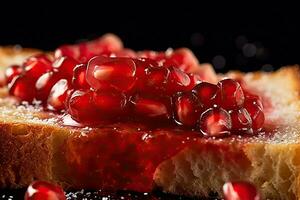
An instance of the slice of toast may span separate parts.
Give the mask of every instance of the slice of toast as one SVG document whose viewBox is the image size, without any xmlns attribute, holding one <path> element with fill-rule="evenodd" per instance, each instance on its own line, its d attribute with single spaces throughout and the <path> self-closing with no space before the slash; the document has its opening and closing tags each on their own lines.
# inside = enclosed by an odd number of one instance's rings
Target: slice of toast
<svg viewBox="0 0 300 200">
<path fill-rule="evenodd" d="M 176 194 L 182 194 L 190 196 L 208 196 L 210 192 L 217 192 L 220 196 L 222 186 L 226 181 L 239 180 L 252 182 L 260 191 L 263 198 L 280 199 L 300 199 L 300 159 L 299 128 L 298 121 L 300 111 L 299 98 L 299 75 L 298 66 L 283 68 L 273 73 L 264 73 L 260 72 L 245 74 L 234 72 L 227 75 L 231 77 L 242 78 L 250 89 L 258 92 L 270 105 L 266 112 L 267 123 L 274 125 L 271 134 L 261 134 L 254 138 L 231 137 L 223 139 L 207 139 L 201 138 L 194 144 L 189 146 L 172 158 L 164 162 L 157 168 L 154 178 L 155 184 L 164 191 Z M 8 97 L 4 87 L 1 92 L 0 111 L 0 187 L 18 188 L 25 187 L 35 179 L 51 181 L 60 184 L 65 188 L 76 188 L 73 176 L 68 173 L 68 164 L 65 158 L 65 153 L 62 149 L 66 142 L 75 137 L 86 137 L 91 131 L 101 134 L 106 131 L 105 127 L 95 129 L 61 126 L 56 114 L 43 112 L 39 107 L 27 105 L 16 106 L 14 98 Z M 0 56 L 0 63 L 14 64 L 15 52 Z M 139 132 L 133 125 L 126 125 L 127 132 Z M 22 59 L 31 54 L 23 51 L 18 55 L 22 55 Z M 115 124 L 109 126 L 122 128 L 123 124 Z"/>
</svg>

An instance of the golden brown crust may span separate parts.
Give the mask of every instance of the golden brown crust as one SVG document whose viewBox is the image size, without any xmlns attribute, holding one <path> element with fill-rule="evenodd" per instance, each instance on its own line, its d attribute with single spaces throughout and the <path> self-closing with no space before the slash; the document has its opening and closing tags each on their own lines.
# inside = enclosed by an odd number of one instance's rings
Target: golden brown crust
<svg viewBox="0 0 300 200">
<path fill-rule="evenodd" d="M 8 46 L 6 47 L 0 47 L 0 69 L 3 68 L 4 68 L 13 64 L 20 64 L 28 57 L 41 52 L 40 50 L 27 48 L 23 48 L 19 46 Z"/>
<path fill-rule="evenodd" d="M 0 183 L 1 187 L 8 187 L 15 188 L 26 187 L 29 183 L 36 179 L 47 180 L 51 180 L 52 171 L 51 170 L 51 161 L 52 157 L 50 133 L 41 125 L 20 124 L 2 123 L 0 125 L 0 172 Z"/>
<path fill-rule="evenodd" d="M 249 141 L 245 144 L 237 139 L 230 142 L 226 140 L 212 142 L 208 146 L 205 141 L 200 141 L 197 146 L 193 146 L 185 150 L 170 160 L 166 161 L 157 169 L 155 177 L 156 183 L 164 190 L 171 193 L 184 194 L 194 196 L 207 196 L 210 191 L 218 192 L 221 196 L 221 189 L 224 182 L 232 180 L 240 180 L 252 182 L 259 188 L 264 198 L 277 199 L 300 199 L 299 193 L 300 161 L 299 157 L 300 149 L 300 134 L 299 115 L 300 111 L 299 100 L 299 87 L 300 83 L 298 66 L 285 67 L 273 73 L 264 73 L 260 72 L 244 74 L 237 72 L 233 72 L 226 75 L 231 77 L 242 78 L 250 89 L 258 92 L 264 95 L 266 99 L 270 99 L 272 104 L 273 109 L 267 112 L 267 120 L 272 121 L 279 127 L 273 137 L 260 136 L 256 139 Z M 220 142 L 222 145 L 220 149 Z"/>
</svg>

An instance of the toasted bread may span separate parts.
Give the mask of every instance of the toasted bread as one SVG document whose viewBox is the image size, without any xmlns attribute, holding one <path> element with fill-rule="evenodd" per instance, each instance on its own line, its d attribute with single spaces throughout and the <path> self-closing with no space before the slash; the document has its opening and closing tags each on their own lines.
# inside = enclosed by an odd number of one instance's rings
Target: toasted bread
<svg viewBox="0 0 300 200">
<path fill-rule="evenodd" d="M 243 74 L 236 72 L 230 73 L 226 76 L 242 78 L 250 89 L 256 91 L 271 104 L 270 109 L 266 111 L 267 123 L 275 125 L 273 135 L 261 134 L 255 137 L 245 138 L 239 136 L 220 139 L 210 139 L 200 138 L 197 143 L 185 149 L 171 159 L 164 162 L 157 168 L 154 178 L 155 184 L 164 191 L 176 194 L 181 194 L 189 196 L 208 196 L 210 192 L 216 192 L 221 196 L 221 189 L 224 182 L 234 180 L 251 181 L 260 191 L 263 198 L 280 199 L 300 199 L 300 166 L 299 121 L 300 106 L 299 95 L 299 89 L 300 83 L 298 66 L 285 67 L 273 73 L 266 73 L 260 72 Z M 61 148 L 67 140 L 75 135 L 84 137 L 91 129 L 66 126 L 61 126 L 55 114 L 43 112 L 40 108 L 29 105 L 22 105 L 16 106 L 14 98 L 7 96 L 5 87 L 1 90 L 0 109 L 0 188 L 18 188 L 25 187 L 36 179 L 58 183 L 67 189 L 76 187 L 72 176 L 67 173 L 68 168 L 64 153 Z M 0 60 L 1 65 L 14 64 L 15 54 L 10 53 L 5 55 L 1 53 Z M 24 58 L 33 52 L 22 51 L 19 55 Z M 98 128 L 93 130 L 101 134 L 106 128 Z M 123 126 L 115 123 L 114 127 Z"/>
</svg>

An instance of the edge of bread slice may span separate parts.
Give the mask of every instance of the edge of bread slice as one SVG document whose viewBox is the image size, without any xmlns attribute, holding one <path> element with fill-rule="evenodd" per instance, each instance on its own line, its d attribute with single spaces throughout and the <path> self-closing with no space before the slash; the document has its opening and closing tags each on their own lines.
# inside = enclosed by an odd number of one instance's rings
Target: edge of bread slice
<svg viewBox="0 0 300 200">
<path fill-rule="evenodd" d="M 263 98 L 271 100 L 271 109 L 266 109 L 266 120 L 271 124 L 276 124 L 276 133 L 272 136 L 267 136 L 263 134 L 245 141 L 241 138 L 224 139 L 218 140 L 205 139 L 201 140 L 195 145 L 183 151 L 171 159 L 165 162 L 157 169 L 155 177 L 156 182 L 164 191 L 172 193 L 183 194 L 191 196 L 209 196 L 210 192 L 216 192 L 222 196 L 222 185 L 228 181 L 248 181 L 254 184 L 260 191 L 264 199 L 300 199 L 300 126 L 299 121 L 300 113 L 299 88 L 300 84 L 299 69 L 297 65 L 291 67 L 285 67 L 273 73 L 267 73 L 259 72 L 242 74 L 237 72 L 228 73 L 227 76 L 237 78 L 242 78 L 250 89 L 254 90 L 263 95 Z"/>
<path fill-rule="evenodd" d="M 264 198 L 281 199 L 300 199 L 300 152 L 299 127 L 298 123 L 300 110 L 299 91 L 300 83 L 298 66 L 285 67 L 273 73 L 264 73 L 260 72 L 243 74 L 238 72 L 229 73 L 225 76 L 240 78 L 244 80 L 249 88 L 263 94 L 265 99 L 270 99 L 272 109 L 267 111 L 267 121 L 278 125 L 276 134 L 271 137 L 267 137 L 263 134 L 246 141 L 242 138 L 214 139 L 204 139 L 184 150 L 169 160 L 162 163 L 156 171 L 154 179 L 156 184 L 164 191 L 176 194 L 182 194 L 190 196 L 208 196 L 210 192 L 216 192 L 221 195 L 222 184 L 227 181 L 238 180 L 249 181 L 255 184 L 260 191 Z M 60 127 L 57 123 L 55 117 L 47 114 L 43 115 L 38 108 L 31 106 L 15 106 L 13 98 L 6 97 L 0 99 L 0 187 L 20 188 L 25 187 L 36 179 L 49 181 L 61 184 L 65 188 L 72 188 L 72 177 L 66 176 L 66 164 L 60 147 L 69 136 L 81 130 L 76 130 Z M 0 65 L 5 66 L 17 64 L 29 56 L 40 51 L 34 50 L 15 51 L 10 48 L 0 48 Z M 5 88 L 0 91 L 2 97 L 7 93 Z"/>
</svg>

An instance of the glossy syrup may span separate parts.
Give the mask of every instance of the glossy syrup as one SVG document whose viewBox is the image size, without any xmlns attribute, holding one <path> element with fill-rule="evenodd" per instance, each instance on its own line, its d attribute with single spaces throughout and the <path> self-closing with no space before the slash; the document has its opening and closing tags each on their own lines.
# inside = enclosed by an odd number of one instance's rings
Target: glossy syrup
<svg viewBox="0 0 300 200">
<path fill-rule="evenodd" d="M 141 192 L 150 192 L 153 188 L 153 176 L 156 169 L 162 162 L 170 158 L 195 141 L 198 136 L 195 132 L 176 129 L 165 128 L 161 129 L 152 127 L 150 128 L 144 125 L 129 122 L 127 123 L 118 123 L 111 125 L 99 126 L 90 130 L 85 134 L 79 132 L 75 133 L 69 138 L 68 138 L 63 146 L 63 150 L 71 176 L 73 177 L 76 188 L 102 189 L 109 190 L 129 190 Z"/>
</svg>

